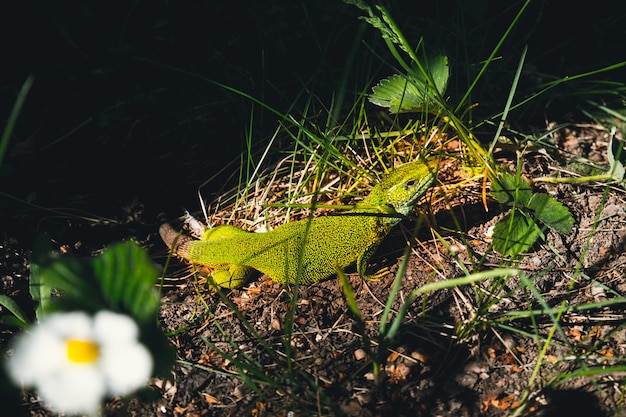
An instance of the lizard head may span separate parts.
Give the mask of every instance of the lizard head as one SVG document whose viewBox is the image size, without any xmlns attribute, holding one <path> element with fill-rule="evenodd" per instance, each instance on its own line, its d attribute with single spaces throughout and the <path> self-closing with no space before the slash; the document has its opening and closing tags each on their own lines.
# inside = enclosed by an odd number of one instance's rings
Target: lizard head
<svg viewBox="0 0 626 417">
<path fill-rule="evenodd" d="M 396 213 L 406 216 L 413 208 L 416 203 L 424 194 L 433 182 L 435 178 L 438 165 L 435 161 L 424 161 L 420 160 L 404 164 L 393 170 L 387 175 L 373 188 L 371 192 L 361 203 L 362 206 L 376 207 L 381 211 L 387 213 Z"/>
</svg>

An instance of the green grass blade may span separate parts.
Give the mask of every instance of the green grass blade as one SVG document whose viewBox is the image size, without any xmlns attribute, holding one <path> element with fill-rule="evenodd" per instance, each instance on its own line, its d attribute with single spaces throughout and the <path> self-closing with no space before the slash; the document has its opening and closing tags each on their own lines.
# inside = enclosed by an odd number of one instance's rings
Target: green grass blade
<svg viewBox="0 0 626 417">
<path fill-rule="evenodd" d="M 362 315 L 358 306 L 356 302 L 356 298 L 354 292 L 346 275 L 342 270 L 337 270 L 337 275 L 342 285 L 343 292 L 345 297 L 349 308 L 352 313 L 357 321 L 362 321 Z"/>
<path fill-rule="evenodd" d="M 18 326 L 22 328 L 27 328 L 29 325 L 29 321 L 26 315 L 23 311 L 15 301 L 9 297 L 5 295 L 0 295 L 0 305 L 8 310 L 14 316 L 3 318 L 2 322 L 8 324 L 12 324 Z"/>
<path fill-rule="evenodd" d="M 489 56 L 485 61 L 475 78 L 473 80 L 463 96 L 459 101 L 453 113 L 458 113 L 464 106 L 482 76 L 488 67 L 495 58 L 502 45 L 507 38 L 530 3 L 532 0 L 526 0 L 515 17 L 507 28 L 505 32 L 491 52 Z"/>
<path fill-rule="evenodd" d="M 526 55 L 528 49 L 526 45 L 522 52 L 519 63 L 510 88 L 506 103 L 499 122 L 490 147 L 489 149 L 489 153 L 492 154 L 494 150 L 501 133 L 503 129 L 509 112 L 512 104 L 514 95 L 516 91 L 521 74 Z"/>
<path fill-rule="evenodd" d="M 410 244 L 405 248 L 403 256 L 394 280 L 394 282 L 389 294 L 381 317 L 381 321 L 379 327 L 380 334 L 386 339 L 389 340 L 393 339 L 398 328 L 405 315 L 409 304 L 411 304 L 413 300 L 409 298 L 399 312 L 390 329 L 387 329 L 388 318 L 389 319 L 393 304 L 401 287 L 402 281 L 407 268 L 413 246 L 412 243 L 415 239 L 417 233 L 421 227 L 421 222 L 418 222 L 411 235 Z"/>
<path fill-rule="evenodd" d="M 13 130 L 29 91 L 34 81 L 34 77 L 31 73 L 27 78 L 23 84 L 19 92 L 6 124 L 4 131 L 0 140 L 0 166 L 2 166 L 2 162 Z"/>
</svg>

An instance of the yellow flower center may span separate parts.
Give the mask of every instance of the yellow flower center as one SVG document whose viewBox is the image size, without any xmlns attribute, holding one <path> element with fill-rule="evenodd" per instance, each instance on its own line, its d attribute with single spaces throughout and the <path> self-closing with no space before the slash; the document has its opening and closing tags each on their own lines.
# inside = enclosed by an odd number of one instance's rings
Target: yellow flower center
<svg viewBox="0 0 626 417">
<path fill-rule="evenodd" d="M 99 348 L 96 344 L 91 341 L 87 340 L 81 340 L 71 339 L 67 341 L 67 355 L 70 361 L 80 364 L 85 363 L 90 363 L 94 362 L 98 359 L 99 353 Z"/>
</svg>

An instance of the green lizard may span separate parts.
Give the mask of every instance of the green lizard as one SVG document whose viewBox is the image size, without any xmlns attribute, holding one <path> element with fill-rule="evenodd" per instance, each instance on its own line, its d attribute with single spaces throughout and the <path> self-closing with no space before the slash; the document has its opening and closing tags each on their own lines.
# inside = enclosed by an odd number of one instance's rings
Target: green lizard
<svg viewBox="0 0 626 417">
<path fill-rule="evenodd" d="M 436 162 L 415 161 L 403 165 L 392 171 L 373 187 L 370 193 L 351 210 L 338 214 L 286 223 L 267 233 L 253 233 L 228 225 L 206 229 L 199 240 L 183 236 L 166 223 L 160 227 L 160 235 L 168 247 L 177 255 L 189 261 L 210 267 L 216 284 L 223 287 L 236 288 L 244 284 L 252 269 L 260 271 L 279 283 L 295 283 L 310 284 L 327 278 L 355 263 L 359 274 L 364 278 L 372 278 L 367 272 L 368 261 L 390 229 L 412 210 L 416 202 L 427 190 L 435 178 Z"/>
</svg>

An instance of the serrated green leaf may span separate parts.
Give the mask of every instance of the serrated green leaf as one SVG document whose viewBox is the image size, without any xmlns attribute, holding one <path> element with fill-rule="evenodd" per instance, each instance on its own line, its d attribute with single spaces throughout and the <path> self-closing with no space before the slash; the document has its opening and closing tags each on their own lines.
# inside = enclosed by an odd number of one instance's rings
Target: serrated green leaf
<svg viewBox="0 0 626 417">
<path fill-rule="evenodd" d="M 154 320 L 158 311 L 160 300 L 155 287 L 156 282 L 158 278 L 158 274 L 144 250 L 133 242 L 110 245 L 102 254 L 93 260 L 93 273 L 95 278 L 101 285 L 103 295 L 109 308 L 130 314 L 140 323 L 146 323 Z"/>
<path fill-rule="evenodd" d="M 541 230 L 535 222 L 526 214 L 522 210 L 514 209 L 495 224 L 493 235 L 493 247 L 499 253 L 505 256 L 516 256 L 529 250 L 538 238 L 542 236 Z"/>
<path fill-rule="evenodd" d="M 560 233 L 570 233 L 574 223 L 573 217 L 568 209 L 561 203 L 549 195 L 544 193 L 539 193 L 533 195 L 529 203 L 528 208 L 532 210 L 535 218 L 547 226 Z"/>
<path fill-rule="evenodd" d="M 155 289 L 158 274 L 144 250 L 133 242 L 112 245 L 99 256 L 82 261 L 58 255 L 43 238 L 34 249 L 31 267 L 31 293 L 34 299 L 39 302 L 37 316 L 39 321 L 48 311 L 78 309 L 93 313 L 102 308 L 131 315 L 140 323 L 153 320 L 158 310 L 160 301 Z M 61 297 L 49 298 L 53 288 L 61 293 Z"/>
<path fill-rule="evenodd" d="M 389 109 L 391 113 L 414 112 L 424 111 L 435 113 L 440 110 L 439 97 L 443 95 L 446 89 L 449 76 L 448 58 L 444 56 L 436 56 L 424 61 L 424 68 L 432 78 L 432 82 L 423 72 L 411 70 L 407 76 L 397 74 L 382 80 L 374 87 L 369 99 L 372 103 Z"/>
<path fill-rule="evenodd" d="M 496 178 L 492 180 L 490 190 L 492 195 L 498 202 L 512 206 L 514 205 L 523 207 L 527 206 L 532 196 L 532 193 L 530 185 L 520 177 L 507 173 L 499 173 Z"/>
<path fill-rule="evenodd" d="M 426 102 L 424 97 L 414 84 L 410 83 L 406 77 L 399 75 L 395 75 L 382 80 L 373 88 L 373 92 L 369 97 L 370 102 L 379 106 L 389 108 L 390 113 L 396 113 L 418 111 L 425 107 Z"/>
<path fill-rule="evenodd" d="M 442 96 L 443 96 L 447 88 L 450 73 L 449 62 L 447 56 L 441 55 L 436 55 L 425 60 L 424 65 L 425 69 L 432 79 L 437 92 Z M 418 82 L 418 85 L 430 86 L 430 82 L 429 81 L 422 72 L 413 69 L 409 74 L 411 80 Z"/>
</svg>

